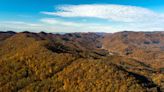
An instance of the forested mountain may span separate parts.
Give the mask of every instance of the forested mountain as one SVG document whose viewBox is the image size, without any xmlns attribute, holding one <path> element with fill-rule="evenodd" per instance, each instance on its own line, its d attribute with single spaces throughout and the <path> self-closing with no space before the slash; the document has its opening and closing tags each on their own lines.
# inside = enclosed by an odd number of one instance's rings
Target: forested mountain
<svg viewBox="0 0 164 92">
<path fill-rule="evenodd" d="M 0 32 L 0 92 L 63 92 L 160 92 L 164 91 L 164 84 L 163 63 L 164 39 L 164 35 L 162 32 L 154 33 L 144 33 L 124 32 L 112 34 L 102 33 L 81 33 L 55 34 L 42 32 L 38 33 L 25 32 L 17 33 L 9 31 L 11 32 Z M 150 55 L 154 54 L 157 56 L 155 58 Z"/>
<path fill-rule="evenodd" d="M 124 31 L 126 32 L 122 32 L 111 34 L 107 34 L 104 36 L 103 43 L 103 48 L 104 48 L 112 52 L 119 53 L 117 54 L 125 56 L 127 57 L 136 59 L 140 61 L 148 64 L 155 68 L 164 68 L 164 34 L 163 32 L 128 32 Z"/>
</svg>

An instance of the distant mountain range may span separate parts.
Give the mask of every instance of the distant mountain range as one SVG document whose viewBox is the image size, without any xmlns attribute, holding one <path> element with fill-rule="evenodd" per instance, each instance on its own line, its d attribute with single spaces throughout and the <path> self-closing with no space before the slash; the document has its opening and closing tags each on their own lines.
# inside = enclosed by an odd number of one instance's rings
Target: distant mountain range
<svg viewBox="0 0 164 92">
<path fill-rule="evenodd" d="M 120 33 L 110 34 L 105 34 L 103 41 L 103 47 L 108 50 L 112 52 L 119 53 L 121 55 L 132 58 L 136 59 L 142 62 L 144 62 L 151 65 L 155 68 L 160 68 L 164 67 L 164 61 L 163 63 L 164 57 L 164 32 L 118 32 Z"/>
</svg>

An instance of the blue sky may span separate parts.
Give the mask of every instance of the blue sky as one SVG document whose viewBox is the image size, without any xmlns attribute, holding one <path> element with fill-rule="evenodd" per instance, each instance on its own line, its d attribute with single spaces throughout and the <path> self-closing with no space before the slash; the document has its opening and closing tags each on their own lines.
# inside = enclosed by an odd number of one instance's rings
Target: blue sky
<svg viewBox="0 0 164 92">
<path fill-rule="evenodd" d="M 50 32 L 115 32 L 127 30 L 132 31 L 162 31 L 164 30 L 164 26 L 161 24 L 164 24 L 164 1 L 162 0 L 0 0 L 0 30 L 5 31 L 9 30 L 20 31 L 25 31 L 25 30 L 37 32 L 43 31 Z"/>
</svg>

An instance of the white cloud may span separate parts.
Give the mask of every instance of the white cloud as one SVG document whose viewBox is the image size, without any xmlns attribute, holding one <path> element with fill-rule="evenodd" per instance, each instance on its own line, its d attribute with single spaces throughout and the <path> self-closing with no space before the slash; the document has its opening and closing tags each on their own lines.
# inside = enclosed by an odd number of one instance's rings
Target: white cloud
<svg viewBox="0 0 164 92">
<path fill-rule="evenodd" d="M 0 30 L 3 31 L 11 30 L 19 32 L 22 31 L 27 31 L 38 32 L 42 31 L 49 32 L 109 32 L 111 33 L 121 31 L 126 31 L 124 30 L 131 31 L 162 31 L 164 30 L 164 26 L 163 28 L 162 24 L 157 26 L 157 24 L 155 23 L 151 24 L 147 24 L 129 23 L 125 23 L 113 25 L 102 24 L 96 23 L 85 23 L 73 22 L 61 20 L 53 18 L 44 18 L 39 20 L 41 21 L 37 23 L 30 23 L 19 21 L 10 21 L 0 22 Z M 147 27 L 148 26 L 150 27 Z"/>
<path fill-rule="evenodd" d="M 80 26 L 80 24 L 79 23 L 71 22 L 66 21 L 68 22 L 61 20 L 60 20 L 53 18 L 44 18 L 40 20 L 41 22 L 54 25 L 54 24 L 57 25 L 70 26 Z"/>
<path fill-rule="evenodd" d="M 159 14 L 152 11 L 148 9 L 140 7 L 132 6 L 120 5 L 104 4 L 106 5 L 100 4 L 93 4 L 91 5 L 65 5 L 57 7 L 57 11 L 53 12 L 41 12 L 44 14 L 57 16 L 66 17 L 92 17 L 96 18 L 105 19 L 116 21 L 123 22 L 145 22 L 162 21 L 163 23 L 164 19 L 164 15 L 163 14 Z"/>
<path fill-rule="evenodd" d="M 45 18 L 40 20 L 42 22 L 36 23 L 29 23 L 18 21 L 10 21 L 0 22 L 0 30 L 3 31 L 11 30 L 19 32 L 22 31 L 27 31 L 38 32 L 42 31 L 51 32 L 115 32 L 118 30 L 116 29 L 111 26 L 107 26 L 99 24 L 87 23 L 82 23 L 72 22 L 61 20 L 50 18 Z"/>
<path fill-rule="evenodd" d="M 164 31 L 164 25 L 163 27 L 164 21 L 164 15 L 162 14 L 156 13 L 150 10 L 145 8 L 132 6 L 118 5 L 109 5 L 93 4 L 91 5 L 66 5 L 57 7 L 57 11 L 53 12 L 42 12 L 42 13 L 55 16 L 68 17 L 71 19 L 72 17 L 76 17 L 80 19 L 82 19 L 78 17 L 87 17 L 92 18 L 107 19 L 102 21 L 105 21 L 100 23 L 99 23 L 93 19 L 93 21 L 91 20 L 88 22 L 87 18 L 83 19 L 82 22 L 68 21 L 65 20 L 61 18 L 60 19 L 56 18 L 46 18 L 38 19 L 40 20 L 36 23 L 30 23 L 19 21 L 10 21 L 0 22 L 0 30 L 26 31 L 25 30 L 37 32 L 43 31 L 50 32 L 115 32 L 127 30 L 128 31 Z M 111 24 L 108 20 L 112 20 Z"/>
<path fill-rule="evenodd" d="M 22 31 L 34 31 L 35 32 L 44 30 L 44 29 L 41 24 L 37 23 L 29 23 L 21 21 L 3 21 L 1 22 L 0 23 L 0 31 L 6 31 L 10 30 L 19 32 Z"/>
<path fill-rule="evenodd" d="M 107 32 L 111 32 L 127 30 L 136 31 L 162 31 L 164 30 L 164 26 L 161 24 L 164 24 L 164 14 L 158 13 L 146 8 L 133 6 L 122 5 L 104 4 L 92 4 L 88 5 L 64 5 L 56 7 L 56 11 L 52 12 L 41 12 L 44 14 L 56 16 L 72 18 L 76 17 L 79 18 L 81 17 L 90 18 L 107 19 L 106 24 L 109 20 L 113 22 L 111 23 L 110 24 L 110 25 L 103 24 L 96 29 L 94 30 L 99 30 L 106 29 L 103 31 Z M 114 22 L 115 22 L 119 23 L 115 25 Z M 109 25 L 110 27 L 110 28 L 108 27 Z M 93 30 L 93 27 L 92 28 Z M 101 28 L 103 29 L 100 29 Z"/>
<path fill-rule="evenodd" d="M 53 18 L 43 18 L 45 19 L 41 19 L 40 21 L 49 27 L 52 26 L 50 27 L 55 27 L 57 30 L 63 32 L 61 31 L 68 32 L 112 32 L 117 31 L 117 30 L 108 25 L 106 26 L 101 24 L 95 23 L 85 23 L 73 22 L 61 20 Z"/>
</svg>

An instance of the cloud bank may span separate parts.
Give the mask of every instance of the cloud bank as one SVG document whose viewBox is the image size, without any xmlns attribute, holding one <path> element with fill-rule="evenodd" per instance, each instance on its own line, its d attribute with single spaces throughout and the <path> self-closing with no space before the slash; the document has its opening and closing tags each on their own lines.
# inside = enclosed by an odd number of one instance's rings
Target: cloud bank
<svg viewBox="0 0 164 92">
<path fill-rule="evenodd" d="M 92 17 L 97 18 L 110 20 L 114 21 L 123 22 L 149 22 L 158 21 L 163 22 L 164 20 L 164 16 L 163 14 L 159 14 L 152 11 L 148 9 L 140 7 L 132 6 L 120 5 L 104 4 L 106 5 L 100 4 L 94 4 L 90 5 L 65 5 L 56 7 L 56 10 L 58 11 L 52 12 L 41 12 L 44 14 L 57 16 L 66 17 Z"/>
</svg>

